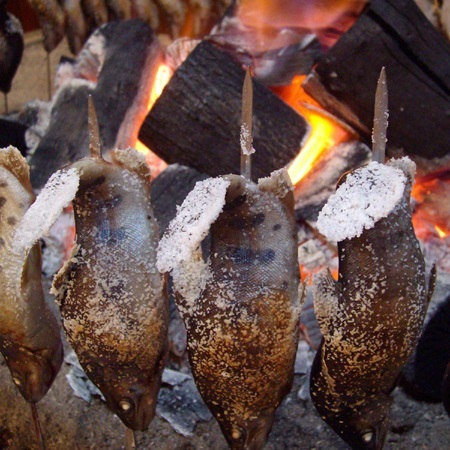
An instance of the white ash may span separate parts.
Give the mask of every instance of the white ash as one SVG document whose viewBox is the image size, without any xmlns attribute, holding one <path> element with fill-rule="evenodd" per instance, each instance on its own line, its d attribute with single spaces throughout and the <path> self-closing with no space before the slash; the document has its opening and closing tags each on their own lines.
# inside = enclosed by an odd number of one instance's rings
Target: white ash
<svg viewBox="0 0 450 450">
<path fill-rule="evenodd" d="M 159 271 L 163 273 L 171 271 L 182 263 L 190 260 L 192 255 L 198 248 L 200 244 L 207 234 L 211 225 L 217 218 L 222 210 L 225 203 L 225 197 L 226 191 L 229 185 L 229 181 L 222 178 L 213 178 L 198 182 L 194 188 L 188 195 L 182 204 L 177 210 L 177 215 L 170 223 L 165 232 L 158 246 L 157 265 Z"/>
<path fill-rule="evenodd" d="M 250 131 L 248 125 L 244 123 L 244 124 L 241 125 L 240 134 L 240 145 L 242 154 L 243 154 L 248 156 L 256 152 L 255 151 L 255 150 L 251 144 L 252 142 L 252 136 Z M 250 143 L 250 148 L 246 148 L 248 147 L 248 143 Z"/>
<path fill-rule="evenodd" d="M 79 186 L 79 173 L 74 169 L 62 170 L 53 174 L 34 202 L 26 212 L 15 233 L 14 243 L 15 251 L 19 253 L 31 248 L 36 241 L 47 233 L 64 209 L 74 198 Z"/>
<path fill-rule="evenodd" d="M 388 216 L 400 201 L 403 195 L 407 179 L 403 170 L 397 167 L 372 162 L 367 166 L 357 169 L 348 175 L 345 181 L 330 198 L 319 214 L 317 225 L 318 230 L 330 241 L 338 242 L 360 236 L 364 229 L 371 229 L 377 221 Z"/>
</svg>

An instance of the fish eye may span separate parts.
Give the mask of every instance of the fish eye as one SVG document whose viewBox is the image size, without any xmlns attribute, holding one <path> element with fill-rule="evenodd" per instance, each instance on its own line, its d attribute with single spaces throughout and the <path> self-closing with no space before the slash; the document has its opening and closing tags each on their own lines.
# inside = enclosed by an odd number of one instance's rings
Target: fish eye
<svg viewBox="0 0 450 450">
<path fill-rule="evenodd" d="M 12 380 L 13 378 L 14 383 L 18 386 L 21 386 L 22 385 L 22 381 L 17 375 L 13 375 Z"/>
<path fill-rule="evenodd" d="M 370 443 L 373 438 L 374 434 L 372 430 L 365 430 L 361 435 L 362 440 L 366 443 Z"/>
<path fill-rule="evenodd" d="M 122 399 L 119 403 L 120 408 L 124 411 L 127 412 L 131 410 L 133 406 L 133 404 L 131 400 L 129 399 Z"/>
<path fill-rule="evenodd" d="M 241 432 L 237 429 L 233 429 L 231 435 L 233 439 L 239 439 L 241 435 Z"/>
</svg>

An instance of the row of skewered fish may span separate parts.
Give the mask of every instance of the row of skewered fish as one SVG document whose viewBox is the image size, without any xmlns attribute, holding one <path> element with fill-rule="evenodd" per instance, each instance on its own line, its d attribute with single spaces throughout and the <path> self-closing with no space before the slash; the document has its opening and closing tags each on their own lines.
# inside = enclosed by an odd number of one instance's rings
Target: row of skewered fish
<svg viewBox="0 0 450 450">
<path fill-rule="evenodd" d="M 67 37 L 69 46 L 72 53 L 77 54 L 92 31 L 107 22 L 113 20 L 125 20 L 133 18 L 139 18 L 149 23 L 155 32 L 164 33 L 175 38 L 187 33 L 191 36 L 204 35 L 221 16 L 231 2 L 227 0 L 76 0 L 28 0 L 36 14 L 43 32 L 44 46 L 47 52 L 54 50 L 64 37 Z"/>
<path fill-rule="evenodd" d="M 133 149 L 113 151 L 111 163 L 101 158 L 94 117 L 91 112 L 91 157 L 80 160 L 61 172 L 73 182 L 66 199 L 73 199 L 77 236 L 73 255 L 56 276 L 53 289 L 60 307 L 64 330 L 86 373 L 103 393 L 108 406 L 130 430 L 146 430 L 153 418 L 159 386 L 167 352 L 168 306 L 164 279 L 169 271 L 172 277 L 177 305 L 187 327 L 189 359 L 197 387 L 232 449 L 262 449 L 274 421 L 274 412 L 291 388 L 303 288 L 298 267 L 296 230 L 292 186 L 284 168 L 255 183 L 247 176 L 230 175 L 201 181 L 186 199 L 159 244 L 157 226 L 150 204 L 150 175 L 144 161 Z M 407 159 L 385 164 L 374 162 L 343 177 L 336 195 L 345 218 L 367 214 L 360 229 L 348 231 L 350 220 L 336 236 L 339 252 L 339 278 L 337 282 L 327 273 L 320 274 L 315 283 L 315 306 L 323 337 L 311 374 L 311 397 L 322 418 L 353 448 L 380 449 L 383 445 L 389 421 L 390 397 L 399 373 L 417 343 L 433 286 L 433 275 L 427 283 L 423 258 L 412 227 L 409 201 L 414 172 L 414 164 Z M 34 197 L 29 181 L 27 164 L 17 151 L 11 148 L 0 150 L 0 275 L 2 279 L 0 346 L 17 387 L 27 401 L 34 405 L 47 392 L 61 364 L 62 350 L 58 327 L 44 300 L 40 280 L 40 254 L 36 230 L 28 237 L 27 212 L 31 210 Z M 340 214 L 335 208 L 322 219 L 324 233 L 336 228 Z M 386 210 L 372 211 L 377 194 L 392 197 Z M 344 203 L 354 196 L 370 200 L 361 207 Z"/>
</svg>

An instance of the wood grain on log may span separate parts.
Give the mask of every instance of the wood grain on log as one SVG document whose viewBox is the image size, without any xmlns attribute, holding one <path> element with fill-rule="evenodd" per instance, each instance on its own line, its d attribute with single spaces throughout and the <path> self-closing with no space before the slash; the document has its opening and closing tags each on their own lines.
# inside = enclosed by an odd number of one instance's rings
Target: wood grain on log
<svg viewBox="0 0 450 450">
<path fill-rule="evenodd" d="M 450 46 L 439 32 L 431 25 L 412 0 L 373 0 L 354 25 L 322 59 L 304 85 L 306 91 L 332 113 L 344 120 L 363 133 L 369 143 L 373 120 L 373 112 L 376 84 L 381 68 L 386 67 L 389 96 L 389 110 L 388 147 L 405 149 L 407 153 L 419 155 L 428 158 L 441 157 L 450 152 L 448 140 L 450 129 Z"/>
<path fill-rule="evenodd" d="M 194 168 L 200 172 L 215 176 L 228 173 L 240 173 L 240 143 L 241 97 L 245 71 L 228 53 L 205 41 L 199 44 L 175 73 L 143 123 L 138 138 L 167 163 L 178 163 Z M 257 80 L 253 80 L 254 84 L 253 145 L 256 151 L 252 158 L 252 178 L 268 176 L 272 171 L 288 164 L 298 153 L 309 127 L 303 118 Z"/>
</svg>

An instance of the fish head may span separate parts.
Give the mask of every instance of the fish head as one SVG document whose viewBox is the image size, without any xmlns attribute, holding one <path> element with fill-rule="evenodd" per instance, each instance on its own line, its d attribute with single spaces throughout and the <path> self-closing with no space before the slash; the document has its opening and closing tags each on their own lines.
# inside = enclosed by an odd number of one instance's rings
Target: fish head
<svg viewBox="0 0 450 450">
<path fill-rule="evenodd" d="M 382 450 L 385 441 L 389 425 L 389 413 L 392 402 L 392 398 L 381 392 L 379 395 L 369 401 L 358 407 L 352 408 L 341 416 L 335 417 L 331 420 L 327 421 L 340 436 L 346 442 L 354 449 L 369 450 Z"/>
<path fill-rule="evenodd" d="M 143 431 L 147 430 L 149 425 L 154 418 L 163 369 L 165 364 L 165 355 L 159 359 L 153 370 L 145 370 L 135 365 L 105 366 L 96 368 L 91 364 L 89 369 L 86 370 L 89 377 L 100 390 L 104 396 L 109 409 L 116 414 L 127 427 L 135 431 Z"/>
<path fill-rule="evenodd" d="M 60 341 L 55 349 L 47 348 L 33 351 L 25 347 L 13 343 L 9 343 L 0 347 L 8 366 L 15 384 L 26 401 L 30 403 L 37 403 L 47 392 L 51 386 L 61 366 L 63 358 L 63 349 L 62 344 Z"/>
<path fill-rule="evenodd" d="M 240 420 L 235 418 L 231 421 L 225 420 L 218 420 L 225 438 L 232 449 L 258 450 L 264 447 L 273 424 L 275 409 L 273 408 L 269 408 L 259 412 L 258 415 L 249 418 L 245 420 Z"/>
</svg>

